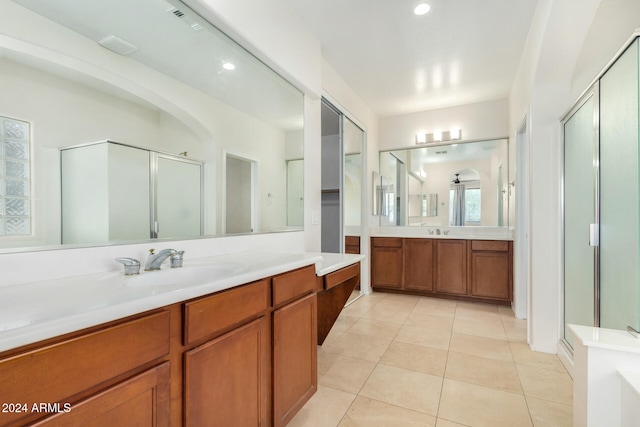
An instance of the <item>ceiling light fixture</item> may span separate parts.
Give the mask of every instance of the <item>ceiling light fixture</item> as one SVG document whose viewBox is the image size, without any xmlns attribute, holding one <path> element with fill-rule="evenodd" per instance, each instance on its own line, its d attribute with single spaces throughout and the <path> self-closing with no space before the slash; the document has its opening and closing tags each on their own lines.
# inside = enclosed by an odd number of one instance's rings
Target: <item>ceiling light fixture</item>
<svg viewBox="0 0 640 427">
<path fill-rule="evenodd" d="M 431 133 L 420 132 L 416 134 L 416 144 L 424 144 L 440 142 L 452 141 L 456 141 L 461 140 L 461 129 L 455 127 L 448 131 L 444 131 L 438 130 Z"/>
<path fill-rule="evenodd" d="M 428 13 L 430 9 L 430 7 L 428 4 L 424 3 L 417 5 L 414 10 L 414 14 L 419 16 L 424 15 Z"/>
<path fill-rule="evenodd" d="M 225 70 L 233 71 L 236 68 L 234 64 L 229 62 L 226 62 L 222 65 Z"/>
</svg>

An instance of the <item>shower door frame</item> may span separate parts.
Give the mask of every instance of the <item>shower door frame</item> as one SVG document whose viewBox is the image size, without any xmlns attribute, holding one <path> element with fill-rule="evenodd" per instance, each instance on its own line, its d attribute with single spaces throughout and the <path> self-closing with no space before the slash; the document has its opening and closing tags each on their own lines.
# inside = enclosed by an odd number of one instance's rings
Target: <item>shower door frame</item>
<svg viewBox="0 0 640 427">
<path fill-rule="evenodd" d="M 600 170 L 599 163 L 600 143 L 599 120 L 599 78 L 590 86 L 564 115 L 561 119 L 562 140 L 561 161 L 561 188 L 560 192 L 561 204 L 561 240 L 562 244 L 560 270 L 560 275 L 562 282 L 560 300 L 562 311 L 560 330 L 561 344 L 573 355 L 573 348 L 566 338 L 565 334 L 566 330 L 565 295 L 566 288 L 565 283 L 565 269 L 566 249 L 565 230 L 566 217 L 565 194 L 566 137 L 565 132 L 566 125 L 573 116 L 589 101 L 593 101 L 593 130 L 594 130 L 592 151 L 593 169 L 592 183 L 594 192 L 594 216 L 595 236 L 590 236 L 590 244 L 594 247 L 593 284 L 593 296 L 594 306 L 592 326 L 596 327 L 600 326 L 600 288 L 599 265 L 600 256 L 599 249 L 600 198 Z M 591 242 L 592 238 L 595 238 L 595 242 Z"/>
<path fill-rule="evenodd" d="M 562 117 L 560 121 L 562 134 L 561 173 L 560 203 L 561 211 L 560 231 L 562 236 L 562 245 L 560 264 L 560 278 L 561 282 L 560 297 L 560 306 L 562 313 L 558 327 L 560 331 L 560 343 L 572 356 L 573 350 L 565 337 L 565 284 L 564 280 L 565 274 L 564 258 L 565 254 L 564 224 L 565 220 L 565 204 L 564 183 L 565 169 L 564 146 L 565 142 L 564 127 L 566 123 L 573 115 L 590 97 L 594 95 L 594 133 L 596 141 L 594 145 L 595 193 L 595 210 L 596 238 L 598 242 L 594 249 L 594 327 L 600 327 L 600 304 L 601 300 L 599 263 L 600 259 L 599 240 L 600 210 L 600 165 L 599 161 L 600 145 L 600 80 L 615 63 L 640 36 L 640 30 L 636 30 L 613 56 L 597 75 L 578 99 Z"/>
</svg>

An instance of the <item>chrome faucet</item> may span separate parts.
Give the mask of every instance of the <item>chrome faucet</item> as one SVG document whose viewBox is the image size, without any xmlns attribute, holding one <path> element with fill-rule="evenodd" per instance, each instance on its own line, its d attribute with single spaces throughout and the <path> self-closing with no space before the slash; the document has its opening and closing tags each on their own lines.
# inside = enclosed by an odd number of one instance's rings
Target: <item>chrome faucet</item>
<svg viewBox="0 0 640 427">
<path fill-rule="evenodd" d="M 150 249 L 148 257 L 145 264 L 145 271 L 155 271 L 160 270 L 163 262 L 173 254 L 177 253 L 177 251 L 173 249 L 164 249 L 156 253 L 155 254 L 155 249 Z"/>
<path fill-rule="evenodd" d="M 439 235 L 441 234 L 441 232 L 439 228 L 437 229 L 436 230 L 436 234 Z"/>
</svg>

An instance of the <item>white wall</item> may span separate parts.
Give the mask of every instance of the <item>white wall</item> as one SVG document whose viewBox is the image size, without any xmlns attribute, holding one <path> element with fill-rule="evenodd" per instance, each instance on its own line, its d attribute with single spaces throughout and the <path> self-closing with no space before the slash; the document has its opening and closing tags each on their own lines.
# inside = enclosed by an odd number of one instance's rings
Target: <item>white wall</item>
<svg viewBox="0 0 640 427">
<path fill-rule="evenodd" d="M 416 134 L 420 132 L 432 133 L 437 130 L 447 131 L 453 127 L 461 128 L 462 140 L 484 140 L 495 139 L 507 136 L 509 131 L 508 122 L 508 104 L 506 99 L 497 100 L 446 108 L 388 117 L 380 119 L 380 137 L 379 150 L 388 150 L 402 148 L 415 147 L 416 141 Z"/>
</svg>

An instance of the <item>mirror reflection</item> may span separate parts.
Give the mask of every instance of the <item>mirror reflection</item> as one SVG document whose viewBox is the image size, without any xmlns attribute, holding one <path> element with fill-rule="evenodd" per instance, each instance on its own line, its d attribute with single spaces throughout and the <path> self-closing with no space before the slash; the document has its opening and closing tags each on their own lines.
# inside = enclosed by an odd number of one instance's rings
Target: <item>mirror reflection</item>
<svg viewBox="0 0 640 427">
<path fill-rule="evenodd" d="M 508 139 L 492 140 L 450 144 L 380 152 L 380 176 L 375 178 L 375 197 L 381 226 L 482 226 L 507 227 L 509 191 L 507 187 L 508 161 Z"/>
<path fill-rule="evenodd" d="M 0 249 L 114 243 L 162 238 L 186 238 L 234 233 L 283 231 L 302 228 L 303 94 L 179 1 L 150 0 L 78 1 L 15 0 L 0 3 L 0 80 L 4 89 L 0 102 L 1 143 L 5 147 L 0 176 L 5 192 L 0 191 L 0 205 L 7 206 L 0 219 Z M 79 153 L 80 147 L 97 149 L 101 155 L 74 155 L 73 163 L 64 153 Z M 119 180 L 119 187 L 105 188 Z"/>
</svg>

